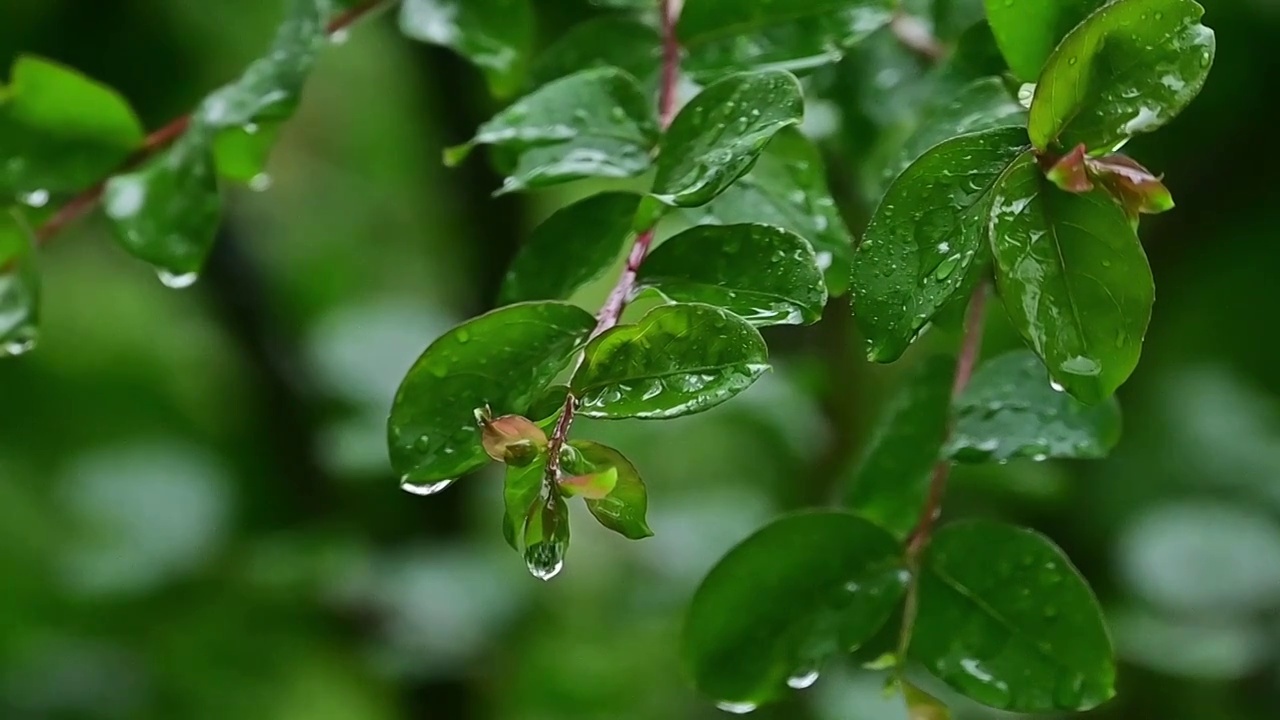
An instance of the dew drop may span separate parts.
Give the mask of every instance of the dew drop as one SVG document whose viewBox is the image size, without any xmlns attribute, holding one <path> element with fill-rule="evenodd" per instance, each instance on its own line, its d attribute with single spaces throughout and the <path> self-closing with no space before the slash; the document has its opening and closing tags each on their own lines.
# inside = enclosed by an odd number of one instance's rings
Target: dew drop
<svg viewBox="0 0 1280 720">
<path fill-rule="evenodd" d="M 747 714 L 752 712 L 757 709 L 757 704 L 749 702 L 740 702 L 722 701 L 716 703 L 716 707 L 723 711 L 734 714 Z"/>
<path fill-rule="evenodd" d="M 258 173 L 251 178 L 248 182 L 248 187 L 255 192 L 262 192 L 270 188 L 273 182 L 271 176 L 266 173 Z"/>
<path fill-rule="evenodd" d="M 1065 387 L 1059 383 L 1055 380 L 1051 379 L 1050 382 L 1050 386 L 1054 391 L 1059 392 L 1065 392 Z"/>
<path fill-rule="evenodd" d="M 194 284 L 198 279 L 198 273 L 194 272 L 182 273 L 175 273 L 161 269 L 157 271 L 157 275 L 162 284 L 171 289 L 180 289 L 187 288 Z"/>
<path fill-rule="evenodd" d="M 412 494 L 423 496 L 427 496 L 436 494 L 446 489 L 456 482 L 456 478 L 442 480 L 434 482 L 420 483 L 412 481 L 405 477 L 403 477 L 400 484 L 401 489 Z"/>
<path fill-rule="evenodd" d="M 35 348 L 37 341 L 34 333 L 7 341 L 0 346 L 0 356 L 7 357 L 19 356 L 31 351 Z"/>
<path fill-rule="evenodd" d="M 564 555 L 568 543 L 560 542 L 540 542 L 528 547 L 525 552 L 526 565 L 531 575 L 543 581 L 548 581 L 554 578 L 562 571 L 564 564 Z"/>
<path fill-rule="evenodd" d="M 350 31 L 344 28 L 332 32 L 329 37 L 330 42 L 336 45 L 340 45 L 346 43 L 350 37 Z"/>
<path fill-rule="evenodd" d="M 788 678 L 786 682 L 788 686 L 794 689 L 805 689 L 813 685 L 818 679 L 820 674 L 818 670 L 814 669 L 807 669 Z"/>
<path fill-rule="evenodd" d="M 42 189 L 38 189 L 22 195 L 21 199 L 23 203 L 30 207 L 37 208 L 44 207 L 48 202 L 50 198 L 49 191 Z"/>
<path fill-rule="evenodd" d="M 1068 64 L 1069 66 L 1073 66 L 1077 64 L 1078 62 L 1078 58 L 1076 57 L 1072 57 L 1068 59 Z"/>
</svg>

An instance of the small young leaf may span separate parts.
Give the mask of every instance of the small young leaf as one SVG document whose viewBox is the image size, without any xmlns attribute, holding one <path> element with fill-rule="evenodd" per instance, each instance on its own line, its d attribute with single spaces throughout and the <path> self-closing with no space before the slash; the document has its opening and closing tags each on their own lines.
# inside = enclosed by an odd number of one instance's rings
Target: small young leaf
<svg viewBox="0 0 1280 720">
<path fill-rule="evenodd" d="M 1132 159 L 1122 154 L 1113 154 L 1100 157 L 1085 159 L 1085 165 L 1091 175 L 1098 179 L 1108 191 L 1126 210 L 1132 222 L 1136 222 L 1139 214 L 1157 214 L 1173 209 L 1174 202 L 1171 194 L 1160 178 Z"/>
<path fill-rule="evenodd" d="M 403 0 L 399 18 L 400 29 L 407 37 L 452 49 L 482 69 L 495 96 L 506 98 L 521 88 L 534 36 L 534 16 L 529 0 Z"/>
<path fill-rule="evenodd" d="M 1053 50 L 1066 35 L 1107 0 L 985 0 L 988 20 L 1001 50 L 1014 74 L 1022 81 L 1033 82 L 1039 77 L 1042 69 Z"/>
<path fill-rule="evenodd" d="M 554 493 L 538 495 L 528 513 L 523 530 L 523 553 L 528 569 L 533 576 L 545 581 L 554 578 L 562 569 L 570 538 L 568 506 L 559 494 Z"/>
<path fill-rule="evenodd" d="M 664 242 L 646 259 L 637 276 L 638 286 L 654 288 L 672 300 L 680 302 L 700 302 L 724 308 L 758 327 L 782 324 L 810 324 L 820 319 L 828 296 L 814 251 L 804 239 L 786 230 L 763 224 L 707 225 L 691 228 Z"/>
<path fill-rule="evenodd" d="M 488 461 L 473 412 L 488 405 L 496 414 L 522 414 L 568 362 L 595 324 L 595 319 L 583 309 L 565 303 L 543 302 L 508 306 L 473 319 L 453 329 L 434 341 L 409 370 L 395 397 L 387 425 L 392 466 L 406 484 L 417 485 L 452 479 L 481 467 Z"/>
<path fill-rule="evenodd" d="M 938 452 L 946 438 L 955 368 L 954 358 L 936 355 L 923 361 L 903 380 L 899 390 L 880 418 L 863 457 L 854 474 L 846 495 L 846 505 L 900 538 L 905 538 L 915 527 L 927 493 L 929 480 L 937 462 Z"/>
<path fill-rule="evenodd" d="M 540 84 L 586 69 L 601 67 L 618 67 L 638 79 L 643 87 L 654 87 L 661 61 L 661 40 L 653 27 L 628 17 L 604 16 L 581 23 L 572 28 L 543 51 L 534 65 L 533 77 Z"/>
<path fill-rule="evenodd" d="M 1096 406 L 1086 406 L 1068 395 L 1054 390 L 1042 362 L 1031 351 L 1015 351 L 990 360 L 981 366 L 956 404 L 955 428 L 943 451 L 945 457 L 964 462 L 1003 461 L 1016 458 L 1046 459 L 1051 458 L 1104 458 L 1119 440 L 1121 423 L 1118 402 L 1111 398 Z"/>
<path fill-rule="evenodd" d="M 898 359 L 926 324 L 967 285 L 974 261 L 983 250 L 993 189 L 999 176 L 1025 147 L 1026 135 L 1021 128 L 1001 128 L 954 138 L 928 151 L 893 182 L 872 218 L 864 238 L 854 253 L 852 280 L 855 316 L 868 340 L 868 357 L 875 362 L 889 362 Z"/>
<path fill-rule="evenodd" d="M 113 90 L 57 63 L 31 56 L 19 56 L 12 66 L 10 86 L 0 89 L 0 194 L 9 200 L 17 193 L 45 193 L 82 190 L 118 168 L 141 144 L 144 133 L 139 121 L 127 102 Z"/>
<path fill-rule="evenodd" d="M 40 296 L 40 279 L 36 264 L 34 238 L 25 220 L 14 210 L 0 210 L 0 357 L 19 355 L 32 349 L 36 343 Z"/>
<path fill-rule="evenodd" d="M 937 698 L 909 683 L 904 681 L 902 687 L 904 701 L 907 707 L 907 720 L 950 720 L 951 714 L 948 708 Z"/>
<path fill-rule="evenodd" d="M 752 169 L 708 204 L 682 212 L 693 225 L 716 224 L 762 223 L 789 230 L 806 239 L 815 250 L 819 266 L 825 271 L 827 287 L 832 295 L 841 295 L 847 290 L 853 241 L 828 188 L 825 168 L 818 147 L 794 127 L 779 132 L 767 146 Z"/>
<path fill-rule="evenodd" d="M 697 80 L 705 82 L 732 71 L 755 68 L 798 70 L 834 63 L 843 56 L 844 50 L 875 30 L 888 24 L 892 17 L 892 3 L 887 0 L 789 0 L 785 1 L 700 0 L 684 5 L 677 29 L 681 45 L 688 51 L 687 70 Z"/>
<path fill-rule="evenodd" d="M 1094 186 L 1087 169 L 1087 148 L 1081 143 L 1075 149 L 1058 159 L 1045 173 L 1046 178 L 1064 191 L 1075 193 L 1083 193 L 1093 190 Z"/>
<path fill-rule="evenodd" d="M 165 284 L 174 287 L 185 287 L 194 281 L 212 246 L 221 217 L 222 205 L 207 131 L 194 126 L 170 148 L 137 170 L 111 178 L 106 185 L 103 198 L 104 212 L 111 221 L 118 241 L 133 255 L 155 266 Z"/>
<path fill-rule="evenodd" d="M 481 427 L 482 445 L 487 455 L 496 461 L 515 466 L 525 466 L 531 464 L 546 448 L 548 441 L 546 434 L 535 424 L 527 418 L 517 415 L 508 415 L 496 418 L 489 417 L 487 409 L 476 412 Z"/>
<path fill-rule="evenodd" d="M 520 250 L 506 276 L 501 291 L 501 304 L 540 299 L 568 299 L 574 292 L 606 272 L 618 257 L 632 233 L 632 224 L 641 196 L 632 193 L 608 192 L 592 196 L 560 209 L 535 229 L 529 240 Z"/>
<path fill-rule="evenodd" d="M 986 705 L 1014 712 L 1038 713 L 1090 710 L 1113 696 L 1115 671 L 1112 647 L 1101 613 L 1089 587 L 1059 548 L 1035 532 L 988 521 L 973 521 L 947 525 L 935 535 L 926 553 L 920 577 L 919 605 L 908 655 L 960 693 Z"/>
<path fill-rule="evenodd" d="M 742 708 L 756 706 L 786 693 L 789 682 L 812 681 L 821 662 L 832 655 L 853 650 L 873 637 L 902 598 L 905 577 L 896 540 L 885 531 L 860 517 L 835 511 L 811 511 L 779 518 L 732 549 L 709 573 L 693 597 L 684 628 L 681 653 L 698 689 L 723 703 Z"/>
<path fill-rule="evenodd" d="M 614 67 L 583 71 L 551 82 L 507 108 L 482 125 L 472 142 L 445 152 L 448 165 L 460 162 L 474 145 L 492 145 L 515 159 L 501 192 L 509 192 L 542 187 L 588 177 L 618 178 L 636 176 L 649 168 L 651 150 L 657 142 L 659 133 L 652 104 L 633 77 Z"/>
<path fill-rule="evenodd" d="M 503 534 L 509 546 L 514 550 L 523 555 L 524 530 L 526 522 L 541 491 L 547 458 L 543 454 L 536 461 L 522 467 L 508 465 L 505 472 L 503 489 L 504 507 Z"/>
<path fill-rule="evenodd" d="M 1136 134 L 1153 131 L 1169 122 L 1197 95 L 1208 74 L 1216 49 L 1214 32 L 1199 22 L 1204 9 L 1192 0 L 1123 0 L 1104 5 L 1066 36 L 1048 60 L 1038 82 L 1030 112 L 1029 131 L 1034 146 L 1042 150 L 1050 147 L 1071 148 L 1083 143 L 1092 152 L 1109 150 Z"/>
<path fill-rule="evenodd" d="M 794 76 L 782 71 L 764 71 L 732 75 L 707 87 L 680 111 L 662 141 L 652 193 L 658 200 L 671 206 L 692 207 L 708 203 L 749 170 L 771 138 L 782 129 L 800 123 L 804 108 L 800 85 Z"/>
<path fill-rule="evenodd" d="M 603 470 L 582 475 L 577 475 L 564 478 L 559 481 L 559 486 L 566 496 L 573 497 L 582 497 L 588 501 L 604 499 L 615 489 L 618 479 L 618 471 L 614 468 L 607 468 Z"/>
<path fill-rule="evenodd" d="M 707 305 L 690 303 L 661 306 L 650 311 L 635 324 L 618 326 L 596 337 L 586 348 L 584 361 L 570 383 L 581 403 L 579 414 L 587 417 L 664 419 L 699 412 L 720 404 L 748 388 L 767 368 L 767 346 L 757 330 L 740 318 L 724 310 Z"/>
<path fill-rule="evenodd" d="M 601 525 L 629 539 L 638 540 L 654 535 L 646 522 L 647 504 L 647 491 L 636 469 L 628 459 L 615 449 L 591 441 L 575 440 L 569 444 L 577 450 L 585 469 L 598 474 L 612 474 L 616 480 L 603 497 L 587 497 L 586 502 L 588 509 Z"/>
<path fill-rule="evenodd" d="M 1030 151 L 1014 163 L 998 182 L 989 225 L 998 291 L 1014 325 L 1045 362 L 1053 379 L 1078 399 L 1094 405 L 1113 393 L 1128 377 L 1137 364 L 1154 297 L 1153 279 L 1143 250 L 1125 213 L 1101 188 L 1085 194 L 1068 194 L 1046 180 Z"/>
</svg>

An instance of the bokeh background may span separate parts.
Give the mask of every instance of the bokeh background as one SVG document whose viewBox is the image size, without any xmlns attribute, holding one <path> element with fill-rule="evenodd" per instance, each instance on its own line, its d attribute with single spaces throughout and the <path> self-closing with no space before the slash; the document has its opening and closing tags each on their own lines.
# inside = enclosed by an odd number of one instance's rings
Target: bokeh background
<svg viewBox="0 0 1280 720">
<path fill-rule="evenodd" d="M 0 715 L 5 720 L 534 720 L 712 718 L 722 715 L 690 690 L 679 669 L 677 642 L 683 608 L 704 572 L 734 543 L 779 512 L 836 498 L 895 379 L 921 352 L 890 368 L 868 366 L 844 304 L 834 303 L 820 326 L 769 333 L 777 369 L 735 402 L 677 422 L 582 423 L 577 432 L 611 442 L 632 457 L 650 485 L 652 538 L 635 544 L 607 534 L 576 512 L 567 569 L 550 584 L 532 578 L 500 538 L 499 475 L 482 472 L 429 499 L 402 493 L 388 470 L 382 429 L 393 391 L 416 355 L 442 330 L 490 307 L 513 250 L 543 216 L 597 185 L 492 199 L 500 180 L 479 156 L 455 171 L 440 165 L 441 148 L 461 141 L 497 107 L 476 71 L 449 54 L 399 37 L 392 13 L 382 13 L 328 49 L 257 190 L 230 188 L 229 216 L 210 266 L 192 289 L 171 291 L 115 245 L 95 216 L 44 247 L 44 328 L 38 351 L 0 364 Z M 1218 31 L 1219 55 L 1205 92 L 1174 125 L 1130 145 L 1132 154 L 1167 178 L 1179 208 L 1145 223 L 1142 234 L 1156 275 L 1158 300 L 1141 367 L 1121 392 L 1127 433 L 1111 460 L 1088 463 L 1017 463 L 957 473 L 946 514 L 997 516 L 1043 529 L 1068 551 L 1099 592 L 1123 662 L 1119 698 L 1088 717 L 1134 720 L 1274 720 L 1280 713 L 1280 343 L 1275 330 L 1280 269 L 1280 145 L 1273 139 L 1280 91 L 1280 1 L 1207 0 L 1207 23 Z M 0 5 L 0 66 L 22 51 L 51 56 L 119 89 L 154 129 L 233 76 L 268 43 L 282 3 L 257 0 L 5 0 Z M 833 188 L 852 227 L 859 230 L 873 206 L 873 158 L 927 95 L 918 60 L 877 37 L 824 77 L 805 127 L 829 148 Z M 899 720 L 906 714 L 881 692 L 883 676 L 832 664 L 814 687 L 755 716 L 804 720 Z M 585 0 L 538 0 L 542 44 L 597 10 Z M 1017 343 L 996 312 L 987 339 L 988 354 Z M 1012 717 L 959 704 L 964 719 Z M 602 284 L 580 298 L 593 310 L 608 289 Z"/>
</svg>

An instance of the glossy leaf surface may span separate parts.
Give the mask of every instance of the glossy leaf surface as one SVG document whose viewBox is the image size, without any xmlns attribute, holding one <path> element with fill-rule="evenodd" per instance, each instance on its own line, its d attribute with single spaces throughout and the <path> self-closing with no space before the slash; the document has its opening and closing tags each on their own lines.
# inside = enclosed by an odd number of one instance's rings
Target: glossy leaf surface
<svg viewBox="0 0 1280 720">
<path fill-rule="evenodd" d="M 1051 458 L 1095 459 L 1105 457 L 1119 440 L 1121 427 L 1120 409 L 1113 397 L 1095 406 L 1084 405 L 1067 394 L 1053 389 L 1043 364 L 1031 351 L 1015 351 L 992 359 L 982 364 L 957 402 L 955 426 L 943 452 L 946 457 L 965 462 L 1003 461 L 1018 458 L 1046 459 Z"/>
<path fill-rule="evenodd" d="M 782 71 L 764 71 L 732 75 L 707 87 L 684 107 L 674 120 L 662 142 L 652 194 L 667 205 L 690 207 L 707 204 L 751 168 L 767 143 L 782 129 L 800 123 L 804 108 L 800 85 L 794 76 Z"/>
<path fill-rule="evenodd" d="M 1050 57 L 1039 80 L 1030 112 L 1029 133 L 1035 146 L 1042 149 L 1054 145 L 1065 150 L 1084 143 L 1091 151 L 1109 150 L 1128 137 L 1155 130 L 1171 121 L 1198 93 L 1206 79 L 1217 48 L 1213 31 L 1199 22 L 1204 9 L 1192 0 L 1124 0 L 1106 5 L 1069 34 Z"/>
<path fill-rule="evenodd" d="M 565 303 L 545 302 L 511 305 L 462 323 L 433 342 L 409 370 L 396 395 L 387 427 L 392 465 L 405 484 L 426 484 L 455 478 L 488 463 L 474 411 L 487 405 L 495 415 L 522 414 L 571 359 L 572 354 L 595 325 L 594 317 L 582 309 Z"/>
<path fill-rule="evenodd" d="M 461 161 L 474 145 L 491 145 L 502 151 L 501 157 L 514 157 L 502 193 L 551 185 L 587 177 L 621 178 L 640 174 L 650 167 L 649 154 L 659 136 L 652 103 L 629 74 L 613 68 L 601 68 L 577 73 L 551 82 L 505 109 L 481 126 L 472 142 L 445 152 L 450 165 Z"/>
<path fill-rule="evenodd" d="M 248 183 L 255 189 L 261 189 L 259 185 L 263 180 L 267 162 L 282 125 L 281 121 L 268 121 L 263 123 L 250 123 L 243 127 L 231 128 L 218 133 L 213 142 L 213 156 L 218 175 L 229 180 Z"/>
<path fill-rule="evenodd" d="M 524 530 L 526 522 L 540 493 L 546 468 L 546 455 L 523 467 L 507 466 L 505 471 L 503 489 L 504 510 L 503 529 L 504 538 L 512 549 L 523 554 Z"/>
<path fill-rule="evenodd" d="M 820 320 L 827 296 L 814 250 L 803 238 L 786 230 L 763 224 L 697 226 L 668 239 L 646 259 L 637 276 L 638 286 L 654 288 L 670 299 L 681 302 L 701 302 L 726 309 L 758 327 L 782 324 L 809 324 Z"/>
<path fill-rule="evenodd" d="M 408 37 L 449 48 L 466 58 L 482 70 L 494 95 L 504 97 L 515 93 L 522 84 L 534 36 L 534 19 L 530 0 L 402 0 L 399 18 L 400 29 Z"/>
<path fill-rule="evenodd" d="M 1107 0 L 985 0 L 987 18 L 1001 50 L 1015 76 L 1026 82 L 1035 82 L 1053 50 L 1062 39 L 1093 11 Z"/>
<path fill-rule="evenodd" d="M 954 138 L 931 149 L 895 180 L 877 209 L 863 239 L 854 253 L 852 283 L 855 316 L 868 340 L 868 357 L 875 362 L 896 361 L 933 316 L 965 287 L 973 261 L 984 248 L 986 224 L 997 179 L 1025 146 L 1025 132 L 1018 128 L 1002 128 Z"/>
<path fill-rule="evenodd" d="M 895 161 L 886 170 L 887 179 L 892 180 L 930 149 L 954 137 L 996 128 L 1026 126 L 1026 111 L 1010 94 L 999 77 L 987 77 L 966 85 L 947 102 L 935 108 L 923 118 L 920 125 L 905 142 Z"/>
<path fill-rule="evenodd" d="M 1043 360 L 1054 380 L 1082 401 L 1095 404 L 1110 395 L 1126 380 L 1137 364 L 1154 297 L 1152 275 L 1134 229 L 1124 211 L 1101 188 L 1085 194 L 1066 193 L 1046 180 L 1030 152 L 1018 159 L 997 186 L 991 219 L 991 237 L 998 291 L 1014 326 Z"/>
<path fill-rule="evenodd" d="M 532 235 L 518 253 L 503 283 L 500 299 L 502 304 L 531 300 L 552 299 L 567 299 L 580 288 L 605 273 L 618 258 L 632 232 L 632 224 L 641 196 L 631 193 L 609 192 L 592 196 L 560 209 L 535 229 Z"/>
<path fill-rule="evenodd" d="M 654 308 L 635 324 L 615 327 L 592 340 L 585 350 L 585 359 L 570 383 L 581 403 L 579 414 L 590 417 L 659 419 L 691 414 L 716 406 L 748 388 L 768 367 L 766 346 L 758 331 L 742 319 L 722 309 L 702 304 L 684 303 Z"/>
<path fill-rule="evenodd" d="M 905 580 L 896 540 L 884 530 L 858 516 L 834 511 L 811 511 L 787 516 L 772 522 L 732 549 L 710 572 L 694 595 L 686 620 L 682 644 L 684 659 L 698 689 L 728 706 L 743 708 L 775 699 L 802 678 L 811 683 L 821 662 L 831 655 L 853 650 L 873 637 L 901 599 Z"/>
<path fill-rule="evenodd" d="M 584 440 L 572 440 L 569 445 L 579 452 L 580 466 L 565 471 L 598 473 L 611 472 L 616 473 L 616 481 L 603 498 L 587 498 L 584 502 L 591 513 L 601 525 L 627 538 L 637 540 L 654 535 L 646 522 L 647 504 L 647 491 L 639 473 L 628 459 L 615 449 L 595 442 Z"/>
<path fill-rule="evenodd" d="M 1036 532 L 987 521 L 973 521 L 948 525 L 937 532 L 925 554 L 920 580 L 919 607 L 909 650 L 910 657 L 959 692 L 986 705 L 1015 712 L 1083 711 L 1097 706 L 1114 695 L 1115 664 L 1110 640 L 1099 607 L 1089 587 L 1060 549 Z"/>
<path fill-rule="evenodd" d="M 19 355 L 33 348 L 37 339 L 40 296 L 40 277 L 37 269 L 34 240 L 25 220 L 15 210 L 0 211 L 0 357 Z"/>
</svg>

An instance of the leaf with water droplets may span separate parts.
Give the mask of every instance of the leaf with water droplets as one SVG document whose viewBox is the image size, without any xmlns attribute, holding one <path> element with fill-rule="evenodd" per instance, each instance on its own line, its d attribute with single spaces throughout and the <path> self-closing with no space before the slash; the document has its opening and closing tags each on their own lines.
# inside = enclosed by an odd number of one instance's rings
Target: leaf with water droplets
<svg viewBox="0 0 1280 720">
<path fill-rule="evenodd" d="M 570 529 L 568 508 L 563 498 L 556 492 L 543 492 L 536 497 L 527 514 L 523 529 L 523 553 L 528 570 L 534 577 L 546 581 L 555 577 L 562 569 L 570 538 Z"/>
<path fill-rule="evenodd" d="M 1054 49 L 1063 38 L 1091 13 L 1107 0 L 985 0 L 987 17 L 998 44 L 1012 71 L 1021 80 L 1034 83 Z"/>
<path fill-rule="evenodd" d="M 796 128 L 785 128 L 770 141 L 752 169 L 706 205 L 685 209 L 682 214 L 692 225 L 762 223 L 779 227 L 803 237 L 814 248 L 819 266 L 824 270 L 827 288 L 832 295 L 841 295 L 847 290 L 853 241 L 828 188 L 825 165 L 817 146 Z"/>
<path fill-rule="evenodd" d="M 935 536 L 925 554 L 919 582 L 919 603 L 908 656 L 959 692 L 983 704 L 1012 712 L 1039 713 L 1089 710 L 1114 696 L 1115 663 L 1110 639 L 1095 596 L 1062 551 L 1048 539 L 1032 531 L 989 521 L 970 521 L 945 526 Z"/>
<path fill-rule="evenodd" d="M 534 38 L 534 16 L 529 0 L 403 0 L 399 17 L 399 27 L 407 37 L 451 49 L 469 60 L 483 71 L 493 94 L 499 97 L 509 96 L 521 88 Z"/>
<path fill-rule="evenodd" d="M 847 489 L 845 504 L 900 538 L 905 538 L 917 524 L 940 447 L 946 438 L 955 365 L 954 357 L 935 356 L 926 359 L 910 372 L 876 424 L 872 437 Z"/>
<path fill-rule="evenodd" d="M 678 37 L 688 56 L 684 64 L 686 71 L 702 83 L 713 80 L 729 72 L 754 68 L 800 70 L 830 64 L 840 60 L 846 49 L 874 31 L 888 24 L 892 17 L 892 3 L 887 0 L 789 0 L 785 1 L 699 0 L 685 4 L 677 28 Z"/>
<path fill-rule="evenodd" d="M 1128 377 L 1137 364 L 1154 297 L 1154 285 L 1146 257 L 1126 213 L 1101 189 L 1079 195 L 1062 191 L 1046 179 L 1030 151 L 1015 162 L 997 184 L 990 223 L 990 235 L 997 287 L 1012 323 L 1044 361 L 1052 378 L 1081 401 L 1094 404 L 1111 395 Z"/>
<path fill-rule="evenodd" d="M 19 355 L 32 349 L 36 343 L 40 296 L 40 278 L 37 267 L 33 236 L 24 218 L 15 210 L 0 210 L 0 357 Z"/>
<path fill-rule="evenodd" d="M 1124 0 L 1104 5 L 1064 38 L 1049 58 L 1040 77 L 1030 111 L 1029 132 L 1034 145 L 1041 150 L 1051 147 L 1070 148 L 1082 143 L 1092 151 L 1109 150 L 1136 134 L 1152 131 L 1170 122 L 1198 93 L 1206 80 L 1217 47 L 1213 31 L 1199 22 L 1204 9 L 1192 0 Z"/>
<path fill-rule="evenodd" d="M 569 361 L 596 323 L 593 317 L 582 309 L 566 303 L 542 302 L 507 306 L 460 324 L 434 341 L 417 360 L 400 385 L 388 420 L 388 436 L 392 466 L 405 482 L 419 484 L 451 478 L 476 470 L 488 462 L 474 411 L 487 406 L 494 415 L 523 415 Z"/>
<path fill-rule="evenodd" d="M 708 203 L 751 169 L 767 143 L 782 129 L 799 123 L 803 117 L 804 105 L 800 84 L 794 76 L 781 70 L 734 74 L 705 88 L 680 111 L 662 141 L 652 193 L 660 202 L 677 207 L 694 207 Z"/>
<path fill-rule="evenodd" d="M 836 511 L 808 511 L 777 519 L 732 549 L 710 572 L 695 593 L 685 620 L 681 653 L 699 691 L 735 707 L 756 706 L 781 696 L 789 686 L 812 684 L 817 667 L 828 657 L 855 649 L 874 636 L 900 602 L 905 579 L 897 541 L 884 530 L 860 517 Z"/>
<path fill-rule="evenodd" d="M 156 267 L 175 287 L 188 286 L 202 266 L 213 244 L 220 220 L 222 205 L 207 130 L 194 126 L 168 149 L 137 170 L 111 178 L 106 185 L 103 198 L 103 208 L 112 225 L 116 238 L 128 252 Z"/>
<path fill-rule="evenodd" d="M 660 136 L 652 104 L 632 76 L 613 67 L 587 70 L 553 81 L 509 106 L 479 128 L 476 136 L 468 143 L 446 151 L 446 163 L 452 165 L 462 161 L 475 145 L 493 145 L 508 175 L 500 192 L 510 192 L 553 185 L 587 177 L 620 178 L 641 174 L 650 167 L 650 152 Z"/>
<path fill-rule="evenodd" d="M 503 526 L 504 539 L 512 549 L 523 555 L 524 526 L 541 491 L 546 467 L 546 455 L 542 454 L 536 461 L 524 466 L 506 466 L 503 488 L 504 509 Z"/>
<path fill-rule="evenodd" d="M 638 79 L 643 87 L 656 89 L 661 59 L 661 41 L 656 30 L 651 26 L 631 18 L 618 16 L 603 16 L 577 24 L 545 49 L 534 64 L 533 76 L 539 85 L 584 69 L 600 67 L 618 67 Z"/>
<path fill-rule="evenodd" d="M 729 310 L 757 327 L 784 324 L 811 324 L 821 318 L 827 295 L 814 251 L 804 239 L 786 230 L 763 224 L 697 226 L 668 239 L 646 259 L 637 276 L 638 286 L 653 288 L 672 300 L 684 302 L 702 302 Z"/>
<path fill-rule="evenodd" d="M 567 299 L 577 290 L 601 276 L 612 267 L 632 233 L 632 224 L 641 196 L 623 192 L 607 192 L 588 197 L 559 210 L 535 229 L 531 237 L 520 250 L 508 271 L 501 290 L 500 304 L 531 300 Z"/>
<path fill-rule="evenodd" d="M 629 539 L 637 540 L 653 536 L 646 520 L 647 504 L 647 492 L 637 470 L 628 459 L 615 449 L 592 441 L 572 440 L 569 445 L 577 451 L 575 467 L 564 467 L 566 472 L 582 474 L 613 474 L 613 484 L 603 497 L 586 497 L 585 504 L 591 513 L 601 525 Z"/>
<path fill-rule="evenodd" d="M 868 358 L 879 363 L 896 360 L 943 307 L 971 286 L 980 255 L 984 252 L 988 216 L 996 180 L 1026 146 L 1025 132 L 1019 128 L 1001 128 L 953 138 L 929 150 L 894 181 L 875 212 L 865 236 L 854 252 L 852 282 L 855 316 L 868 342 Z"/>
<path fill-rule="evenodd" d="M 1105 457 L 1119 440 L 1121 427 L 1120 409 L 1115 399 L 1110 398 L 1095 406 L 1085 405 L 1066 394 L 1053 389 L 1043 364 L 1032 352 L 1023 350 L 1005 354 L 983 363 L 955 405 L 955 427 L 943 451 L 943 456 L 962 462 L 1004 461 L 1016 458 L 1043 460 L 1051 458 L 1093 459 Z"/>
<path fill-rule="evenodd" d="M 62 65 L 40 58 L 24 55 L 17 58 L 12 67 L 10 86 L 0 89 L 0 194 L 10 198 L 20 193 L 52 193 L 82 190 L 118 168 L 141 144 L 144 133 L 139 121 L 127 102 L 114 90 Z"/>
<path fill-rule="evenodd" d="M 213 153 L 215 165 L 219 176 L 234 181 L 248 183 L 252 189 L 266 189 L 261 187 L 270 153 L 282 126 L 282 121 L 267 121 L 260 123 L 250 123 L 244 126 L 231 128 L 218 132 L 213 141 Z"/>
<path fill-rule="evenodd" d="M 570 383 L 580 402 L 579 414 L 589 417 L 663 419 L 695 413 L 714 407 L 747 389 L 768 368 L 766 344 L 756 329 L 742 319 L 720 308 L 697 303 L 685 303 L 656 307 L 634 324 L 617 326 L 595 338 L 586 348 L 584 361 Z"/>
</svg>

